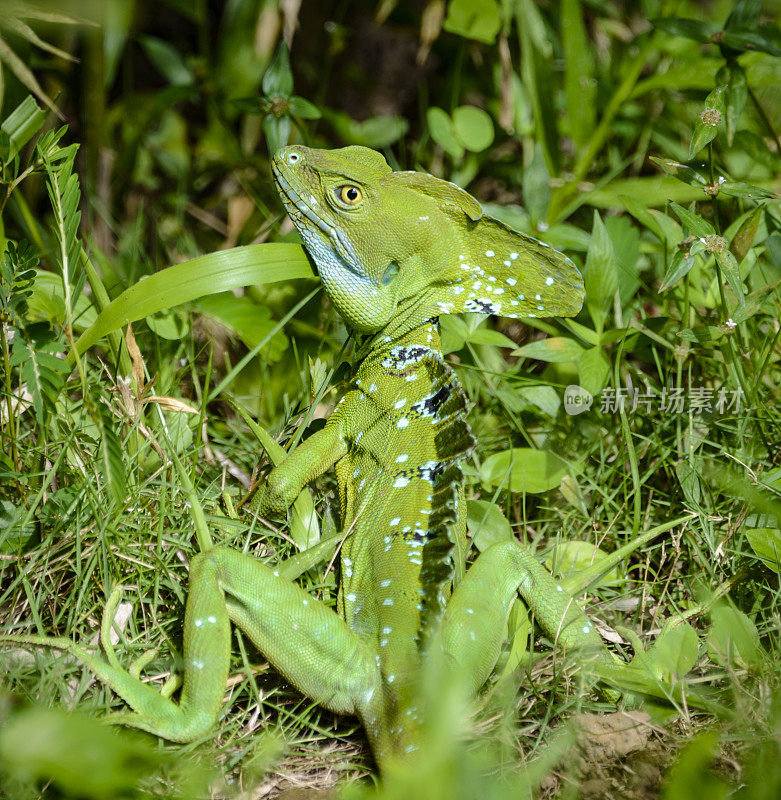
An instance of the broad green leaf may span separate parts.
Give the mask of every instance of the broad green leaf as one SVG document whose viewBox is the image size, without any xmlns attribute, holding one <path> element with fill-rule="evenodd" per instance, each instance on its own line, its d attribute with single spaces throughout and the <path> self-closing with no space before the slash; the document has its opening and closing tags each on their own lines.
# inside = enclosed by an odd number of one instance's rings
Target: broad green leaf
<svg viewBox="0 0 781 800">
<path fill-rule="evenodd" d="M 547 168 L 541 146 L 537 143 L 534 148 L 532 160 L 524 170 L 522 187 L 524 202 L 529 213 L 533 224 L 546 219 L 551 196 L 550 175 Z"/>
<path fill-rule="evenodd" d="M 434 106 L 427 110 L 426 118 L 430 134 L 434 141 L 452 157 L 457 160 L 463 157 L 465 149 L 455 132 L 455 127 L 449 115 L 442 109 Z"/>
<path fill-rule="evenodd" d="M 477 107 L 464 105 L 455 109 L 452 116 L 455 132 L 458 138 L 469 151 L 480 152 L 486 149 L 492 144 L 494 137 L 493 123 L 490 116 L 483 110 Z"/>
<path fill-rule="evenodd" d="M 507 348 L 516 348 L 516 343 L 504 334 L 498 331 L 482 327 L 469 332 L 466 337 L 465 341 L 475 344 L 489 345 Z"/>
<path fill-rule="evenodd" d="M 781 233 L 776 232 L 771 235 L 765 240 L 764 244 L 768 261 L 772 264 L 777 264 L 781 263 Z"/>
<path fill-rule="evenodd" d="M 580 386 L 595 397 L 600 394 L 607 384 L 609 380 L 611 368 L 609 359 L 601 347 L 597 346 L 583 351 L 578 362 L 578 381 Z"/>
<path fill-rule="evenodd" d="M 551 386 L 540 385 L 536 386 L 524 386 L 517 390 L 517 395 L 529 401 L 546 414 L 553 418 L 556 417 L 561 406 L 561 399 L 559 393 Z"/>
<path fill-rule="evenodd" d="M 719 664 L 729 667 L 739 666 L 750 667 L 760 660 L 759 636 L 754 624 L 747 615 L 729 605 L 719 604 L 712 611 L 712 625 L 707 640 L 710 657 Z"/>
<path fill-rule="evenodd" d="M 280 562 L 277 568 L 280 575 L 292 581 L 297 579 L 300 575 L 324 561 L 332 558 L 334 553 L 344 540 L 341 532 L 335 532 L 328 536 L 324 536 L 318 543 Z"/>
<path fill-rule="evenodd" d="M 467 340 L 471 334 L 470 330 L 463 318 L 457 315 L 445 315 L 440 318 L 440 322 L 442 349 L 444 354 L 457 351 L 463 348 Z"/>
<path fill-rule="evenodd" d="M 763 309 L 766 304 L 777 292 L 781 284 L 781 280 L 772 283 L 753 292 L 746 297 L 744 305 L 735 309 L 732 314 L 733 323 L 739 324 L 745 321 Z M 768 313 L 772 313 L 771 307 L 768 307 Z"/>
<path fill-rule="evenodd" d="M 533 628 L 527 607 L 520 598 L 516 598 L 508 616 L 507 627 L 510 643 L 510 650 L 507 661 L 502 668 L 501 677 L 504 678 L 513 672 L 532 655 L 531 650 L 531 637 L 533 633 Z"/>
<path fill-rule="evenodd" d="M 754 30 L 725 30 L 721 42 L 725 46 L 738 50 L 762 51 L 777 58 L 781 57 L 781 33 L 778 28 L 772 25 L 763 25 Z"/>
<path fill-rule="evenodd" d="M 715 231 L 711 224 L 695 213 L 684 208 L 673 201 L 670 205 L 672 209 L 681 221 L 688 229 L 690 233 L 698 237 L 706 237 L 711 235 L 715 235 Z"/>
<path fill-rule="evenodd" d="M 495 543 L 513 539 L 512 528 L 499 507 L 492 502 L 481 500 L 467 500 L 467 528 L 477 549 L 482 552 Z"/>
<path fill-rule="evenodd" d="M 687 63 L 673 65 L 667 70 L 655 72 L 637 83 L 629 98 L 636 99 L 652 91 L 662 90 L 682 91 L 694 89 L 702 91 L 711 89 L 715 83 L 715 77 L 722 62 L 718 59 L 699 58 Z"/>
<path fill-rule="evenodd" d="M 667 244 L 669 240 L 661 225 L 658 217 L 641 202 L 635 198 L 622 195 L 620 199 L 626 210 L 639 222 L 655 235 L 662 244 Z"/>
<path fill-rule="evenodd" d="M 748 88 L 745 70 L 736 62 L 722 67 L 716 77 L 717 84 L 726 84 L 725 103 L 725 119 L 728 145 L 732 146 L 738 123 L 746 103 L 748 95 Z"/>
<path fill-rule="evenodd" d="M 7 163 L 15 157 L 21 149 L 42 127 L 50 111 L 41 109 L 37 104 L 32 96 L 27 96 L 3 121 L 0 128 L 8 137 L 4 148 L 0 149 L 0 161 Z"/>
<path fill-rule="evenodd" d="M 755 185 L 740 181 L 724 181 L 720 180 L 718 187 L 721 193 L 730 196 L 753 200 L 772 199 L 777 197 L 776 193 L 770 190 Z"/>
<path fill-rule="evenodd" d="M 709 94 L 705 101 L 705 107 L 700 114 L 692 135 L 689 151 L 689 159 L 693 158 L 698 152 L 716 137 L 718 127 L 723 117 L 725 101 L 726 86 L 722 85 L 717 87 Z"/>
<path fill-rule="evenodd" d="M 687 254 L 685 250 L 678 248 L 674 253 L 670 263 L 661 282 L 660 291 L 663 292 L 675 286 L 682 278 L 686 276 L 695 264 L 695 257 Z"/>
<path fill-rule="evenodd" d="M 746 535 L 750 545 L 755 554 L 759 557 L 766 566 L 777 573 L 781 573 L 781 530 L 774 528 L 755 528 L 746 531 Z"/>
<path fill-rule="evenodd" d="M 718 734 L 715 730 L 701 734 L 687 743 L 678 756 L 669 772 L 660 800 L 689 800 L 693 798 L 707 798 L 707 800 L 724 800 L 732 794 L 731 788 L 723 778 L 714 773 L 713 765 L 720 748 Z"/>
<path fill-rule="evenodd" d="M 235 98 L 230 101 L 231 105 L 246 113 L 253 114 L 264 114 L 268 113 L 269 107 L 269 101 L 261 96 L 253 95 L 247 97 Z"/>
<path fill-rule="evenodd" d="M 758 229 L 764 207 L 760 205 L 756 207 L 748 212 L 735 233 L 730 244 L 730 250 L 737 260 L 738 264 L 742 262 L 752 245 Z"/>
<path fill-rule="evenodd" d="M 123 447 L 115 430 L 112 415 L 103 403 L 99 403 L 99 409 L 95 415 L 100 428 L 99 455 L 99 463 L 104 481 L 116 503 L 120 506 L 125 499 L 127 490 L 126 479 L 126 470 L 123 455 Z"/>
<path fill-rule="evenodd" d="M 287 44 L 283 40 L 279 45 L 273 60 L 264 74 L 262 82 L 263 93 L 269 98 L 278 97 L 290 97 L 293 91 L 293 80 Z"/>
<path fill-rule="evenodd" d="M 65 309 L 63 293 L 63 286 L 61 278 L 53 273 L 36 269 L 32 290 L 28 302 L 28 319 L 32 321 L 40 321 L 44 320 L 56 325 L 62 325 L 65 320 Z M 97 313 L 88 296 L 82 292 L 76 300 L 74 310 L 74 329 L 80 333 L 94 323 Z"/>
<path fill-rule="evenodd" d="M 564 318 L 560 322 L 572 333 L 584 342 L 593 346 L 600 344 L 600 338 L 594 330 L 573 320 Z"/>
<path fill-rule="evenodd" d="M 174 86 L 188 86 L 193 84 L 194 78 L 192 72 L 185 64 L 178 52 L 170 43 L 159 38 L 147 35 L 139 35 L 135 38 L 141 45 L 150 61 L 169 83 Z"/>
<path fill-rule="evenodd" d="M 704 43 L 710 43 L 713 35 L 719 31 L 719 26 L 714 23 L 703 22 L 698 20 L 673 17 L 652 19 L 651 21 L 654 27 L 667 33 L 676 36 L 680 36 Z"/>
<path fill-rule="evenodd" d="M 513 351 L 512 355 L 536 359 L 553 363 L 564 363 L 578 360 L 583 353 L 583 348 L 572 339 L 565 337 L 550 337 L 527 344 Z"/>
<path fill-rule="evenodd" d="M 572 250 L 586 252 L 588 247 L 589 237 L 588 233 L 573 225 L 566 223 L 559 222 L 553 224 L 544 232 L 544 236 L 539 235 L 539 230 L 536 238 L 542 239 L 557 249 L 562 250 Z"/>
<path fill-rule="evenodd" d="M 532 101 L 537 137 L 542 147 L 550 174 L 558 174 L 559 161 L 557 115 L 554 103 L 554 94 L 550 88 L 556 84 L 553 69 L 553 50 L 542 15 L 532 0 L 519 0 L 515 5 L 516 18 L 522 55 L 521 64 L 521 75 L 524 86 Z"/>
<path fill-rule="evenodd" d="M 682 678 L 690 671 L 697 661 L 699 640 L 695 631 L 688 623 L 683 622 L 664 629 L 648 653 L 648 657 L 653 660 L 663 680 L 672 681 Z"/>
<path fill-rule="evenodd" d="M 669 201 L 683 203 L 704 200 L 703 188 L 687 185 L 668 175 L 657 175 L 652 177 L 630 178 L 617 178 L 604 187 L 595 189 L 588 193 L 587 201 L 592 207 L 610 209 L 622 205 L 621 197 L 631 197 L 642 203 L 648 208 L 665 206 Z M 759 181 L 758 186 L 771 185 L 771 181 Z"/>
<path fill-rule="evenodd" d="M 270 310 L 266 306 L 260 305 L 247 295 L 238 297 L 231 292 L 221 292 L 200 299 L 197 304 L 199 309 L 220 321 L 235 332 L 250 350 L 261 342 L 277 324 L 272 318 Z M 260 356 L 270 362 L 277 361 L 286 350 L 288 342 L 287 337 L 279 330 L 260 351 Z"/>
<path fill-rule="evenodd" d="M 546 567 L 555 575 L 568 580 L 572 586 L 580 585 L 578 574 L 587 569 L 597 568 L 601 562 L 608 558 L 608 554 L 590 542 L 584 541 L 564 541 L 556 544 L 551 553 L 544 562 Z M 606 571 L 592 586 L 604 586 L 621 584 L 623 580 L 616 565 Z"/>
<path fill-rule="evenodd" d="M 163 338 L 173 341 L 177 341 L 182 339 L 190 333 L 190 327 L 188 319 L 181 313 L 176 311 L 165 311 L 154 315 L 150 315 L 145 318 L 146 323 L 154 333 Z"/>
<path fill-rule="evenodd" d="M 495 40 L 501 26 L 500 8 L 496 0 L 451 0 L 447 9 L 447 14 L 443 23 L 443 27 L 446 31 L 491 45 Z"/>
<path fill-rule="evenodd" d="M 738 0 L 730 13 L 723 28 L 728 31 L 755 28 L 759 26 L 761 16 L 762 0 Z"/>
<path fill-rule="evenodd" d="M 741 129 L 736 133 L 734 141 L 736 146 L 742 150 L 749 156 L 751 160 L 766 167 L 770 171 L 774 174 L 778 163 L 778 158 L 775 153 L 770 150 L 763 138 L 756 133 L 745 129 Z"/>
<path fill-rule="evenodd" d="M 598 213 L 594 211 L 592 234 L 583 272 L 586 294 L 586 305 L 598 333 L 603 331 L 608 308 L 611 306 L 618 286 L 618 281 L 615 256 L 612 241 Z"/>
<path fill-rule="evenodd" d="M 268 243 L 234 248 L 209 254 L 169 267 L 141 280 L 126 290 L 103 310 L 92 325 L 76 341 L 77 351 L 81 354 L 111 331 L 160 311 L 209 295 L 252 284 L 270 283 L 313 277 L 310 264 L 301 245 L 287 243 Z"/>
<path fill-rule="evenodd" d="M 189 405 L 179 404 L 169 407 L 161 404 L 160 414 L 155 413 L 153 417 L 153 428 L 157 437 L 168 444 L 167 451 L 179 455 L 184 455 L 192 447 L 194 436 L 194 430 L 198 417 L 191 411 Z M 150 463 L 157 462 L 156 454 Z M 159 461 L 154 468 L 159 468 Z"/>
<path fill-rule="evenodd" d="M 297 96 L 292 96 L 289 102 L 289 110 L 292 115 L 304 119 L 313 120 L 318 119 L 322 116 L 320 110 L 312 103 L 304 98 Z"/>
<path fill-rule="evenodd" d="M 513 448 L 493 454 L 482 463 L 479 472 L 480 481 L 486 489 L 504 488 L 514 492 L 539 493 L 547 491 L 558 486 L 563 476 L 568 470 L 567 462 L 551 452 L 529 448 Z"/>
<path fill-rule="evenodd" d="M 138 786 L 159 781 L 157 769 L 177 770 L 173 758 L 161 752 L 147 739 L 125 735 L 94 718 L 72 710 L 30 705 L 9 711 L 0 730 L 0 761 L 3 765 L 5 792 L 7 797 L 31 797 L 35 792 L 31 787 L 45 783 L 49 795 L 94 800 L 138 796 Z M 207 784 L 206 772 L 195 764 L 192 773 L 198 777 L 192 782 L 185 777 L 185 783 L 192 796 L 201 795 Z"/>
<path fill-rule="evenodd" d="M 268 114 L 264 117 L 263 124 L 263 129 L 266 140 L 269 155 L 273 155 L 282 147 L 286 146 L 289 140 L 292 124 L 289 116 L 285 115 L 278 118 L 272 114 Z"/>
<path fill-rule="evenodd" d="M 591 515 L 586 506 L 583 491 L 578 481 L 570 473 L 562 477 L 559 490 L 566 501 L 581 512 L 583 516 L 590 517 Z"/>
<path fill-rule="evenodd" d="M 386 147 L 400 139 L 408 131 L 409 123 L 401 117 L 395 116 L 383 116 L 371 117 L 363 121 L 357 121 L 345 114 L 329 111 L 322 114 L 334 128 L 340 137 L 348 144 L 358 145 L 377 149 Z"/>
<path fill-rule="evenodd" d="M 745 293 L 738 263 L 734 256 L 727 248 L 723 249 L 716 249 L 713 253 L 718 264 L 721 268 L 732 290 L 738 298 L 740 304 L 743 305 L 745 301 L 744 295 Z"/>
<path fill-rule="evenodd" d="M 680 330 L 676 335 L 683 341 L 689 343 L 697 342 L 702 344 L 715 342 L 723 338 L 724 333 L 721 328 L 714 326 L 705 326 L 702 325 Z"/>
<path fill-rule="evenodd" d="M 691 186 L 698 187 L 704 187 L 707 183 L 706 178 L 700 173 L 687 164 L 681 163 L 671 159 L 667 159 L 651 156 L 649 160 L 661 167 L 666 173 Z"/>
<path fill-rule="evenodd" d="M 622 307 L 626 307 L 635 297 L 640 286 L 639 276 L 640 254 L 640 235 L 637 227 L 632 224 L 628 217 L 622 216 L 609 216 L 605 224 L 614 251 L 618 284 L 619 297 Z"/>
</svg>

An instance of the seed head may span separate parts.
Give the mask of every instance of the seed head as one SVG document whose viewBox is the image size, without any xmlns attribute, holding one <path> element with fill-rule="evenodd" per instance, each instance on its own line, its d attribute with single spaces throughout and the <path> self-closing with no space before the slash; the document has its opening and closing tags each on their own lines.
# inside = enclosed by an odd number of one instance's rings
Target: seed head
<svg viewBox="0 0 781 800">
<path fill-rule="evenodd" d="M 711 108 L 706 108 L 700 113 L 699 118 L 704 125 L 715 127 L 721 122 L 721 114 L 717 109 Z"/>
</svg>

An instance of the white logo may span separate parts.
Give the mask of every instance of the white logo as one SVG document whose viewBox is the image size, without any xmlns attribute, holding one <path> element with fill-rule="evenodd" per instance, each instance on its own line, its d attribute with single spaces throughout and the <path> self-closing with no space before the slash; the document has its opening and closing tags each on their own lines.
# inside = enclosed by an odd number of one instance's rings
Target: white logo
<svg viewBox="0 0 781 800">
<path fill-rule="evenodd" d="M 577 415 L 589 410 L 593 403 L 593 398 L 592 394 L 582 387 L 576 384 L 572 384 L 567 387 L 564 393 L 564 409 L 568 415 Z"/>
</svg>

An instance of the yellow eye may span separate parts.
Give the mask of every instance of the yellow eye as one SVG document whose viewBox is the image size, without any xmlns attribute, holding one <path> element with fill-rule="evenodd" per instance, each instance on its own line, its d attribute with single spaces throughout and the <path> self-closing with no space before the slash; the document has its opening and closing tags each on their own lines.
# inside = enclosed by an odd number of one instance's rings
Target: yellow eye
<svg viewBox="0 0 781 800">
<path fill-rule="evenodd" d="M 357 186 L 349 185 L 344 185 L 338 191 L 338 198 L 344 203 L 348 205 L 356 205 L 361 202 L 363 198 L 362 191 Z"/>
</svg>

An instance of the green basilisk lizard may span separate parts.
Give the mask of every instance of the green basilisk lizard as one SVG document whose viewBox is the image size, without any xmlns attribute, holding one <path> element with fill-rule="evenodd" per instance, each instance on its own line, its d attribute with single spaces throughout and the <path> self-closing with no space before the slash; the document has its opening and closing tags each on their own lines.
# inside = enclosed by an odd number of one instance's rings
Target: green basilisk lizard
<svg viewBox="0 0 781 800">
<path fill-rule="evenodd" d="M 478 312 L 508 317 L 573 316 L 580 310 L 585 290 L 577 267 L 558 251 L 483 214 L 480 203 L 454 184 L 418 172 L 392 171 L 380 153 L 358 146 L 328 151 L 289 145 L 273 158 L 273 175 L 284 204 L 319 271 L 327 296 L 359 339 L 350 385 L 324 427 L 297 447 L 269 475 L 253 500 L 260 515 L 283 515 L 306 484 L 335 466 L 344 528 L 337 613 L 266 564 L 221 545 L 199 554 L 192 560 L 184 626 L 183 681 L 178 703 L 172 699 L 173 683 L 158 691 L 139 679 L 143 662 L 124 670 L 113 651 L 107 634 L 115 601 L 109 600 L 102 635 L 108 661 L 68 639 L 3 636 L 4 640 L 69 650 L 134 709 L 111 718 L 180 743 L 204 736 L 215 724 L 222 704 L 229 667 L 231 623 L 237 625 L 290 684 L 326 708 L 360 717 L 379 767 L 419 747 L 421 723 L 414 686 L 421 662 L 434 651 L 466 677 L 469 691 L 476 692 L 493 672 L 503 642 L 509 608 L 519 592 L 550 639 L 569 649 L 593 649 L 605 663 L 612 661 L 591 621 L 525 547 L 513 539 L 490 546 L 466 570 L 466 512 L 461 466 L 475 444 L 466 419 L 467 399 L 452 368 L 442 357 L 437 318 L 445 313 Z"/>
</svg>

